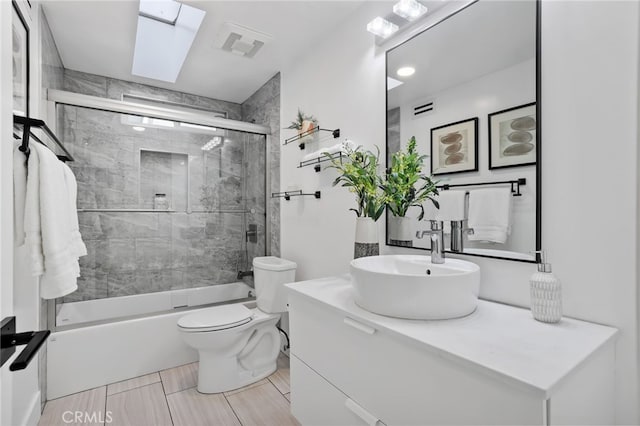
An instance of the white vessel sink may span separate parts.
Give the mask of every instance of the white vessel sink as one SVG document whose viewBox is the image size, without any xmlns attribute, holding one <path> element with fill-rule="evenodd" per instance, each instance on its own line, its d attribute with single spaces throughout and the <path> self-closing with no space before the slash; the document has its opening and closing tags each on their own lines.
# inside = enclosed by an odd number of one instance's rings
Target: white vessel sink
<svg viewBox="0 0 640 426">
<path fill-rule="evenodd" d="M 447 319 L 461 317 L 472 313 L 476 307 L 480 281 L 480 267 L 473 263 L 456 259 L 445 259 L 445 264 L 432 264 L 429 256 L 409 255 L 390 255 L 365 257 L 353 260 L 350 265 L 355 303 L 364 309 L 378 314 L 405 319 Z"/>
</svg>

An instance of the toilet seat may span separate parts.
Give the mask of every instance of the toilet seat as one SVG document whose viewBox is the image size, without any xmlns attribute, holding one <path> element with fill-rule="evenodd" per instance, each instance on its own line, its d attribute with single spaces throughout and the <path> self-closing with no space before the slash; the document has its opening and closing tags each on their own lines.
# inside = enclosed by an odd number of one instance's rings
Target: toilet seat
<svg viewBox="0 0 640 426">
<path fill-rule="evenodd" d="M 249 323 L 253 318 L 253 312 L 240 303 L 233 305 L 229 305 L 217 306 L 187 315 L 179 319 L 178 323 L 178 327 L 184 331 L 189 332 L 207 332 L 224 330 L 237 327 Z"/>
</svg>

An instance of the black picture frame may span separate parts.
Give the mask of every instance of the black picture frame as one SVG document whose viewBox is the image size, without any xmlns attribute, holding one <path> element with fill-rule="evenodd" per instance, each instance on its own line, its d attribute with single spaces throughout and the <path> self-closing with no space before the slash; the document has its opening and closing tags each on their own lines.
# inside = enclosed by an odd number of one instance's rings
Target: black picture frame
<svg viewBox="0 0 640 426">
<path fill-rule="evenodd" d="M 538 157 L 537 153 L 538 135 L 538 120 L 536 102 L 531 102 L 526 104 L 515 106 L 488 114 L 488 168 L 491 170 L 518 167 L 536 165 Z M 513 156 L 514 160 L 509 160 L 507 156 L 500 160 L 502 163 L 497 163 L 496 157 L 499 152 L 504 141 L 501 134 L 496 135 L 496 127 L 494 120 L 503 115 L 505 120 L 510 120 L 509 116 L 517 115 L 520 109 L 524 115 L 533 115 L 534 127 L 522 130 L 511 129 L 513 134 L 520 136 L 528 136 L 528 140 L 523 140 L 519 142 L 510 142 L 506 141 L 510 147 L 519 147 L 526 146 L 531 147 L 530 151 L 523 154 L 525 160 L 522 162 L 518 162 L 517 155 Z M 515 122 L 515 117 L 510 119 Z M 508 146 L 505 151 L 509 148 Z"/>
<path fill-rule="evenodd" d="M 479 121 L 478 117 L 471 118 L 435 127 L 430 129 L 430 158 L 431 174 L 435 176 L 449 175 L 454 174 L 478 171 L 478 133 Z M 466 156 L 460 152 L 466 148 L 466 155 L 470 158 L 463 164 L 468 164 L 468 168 L 460 169 L 460 163 L 453 163 L 449 165 L 443 164 L 440 158 L 444 155 L 448 156 L 443 160 L 446 162 L 453 158 L 458 159 L 462 159 Z M 472 130 L 473 136 L 468 135 L 465 137 L 461 132 Z M 444 138 L 452 139 L 444 142 Z M 458 147 L 457 151 L 450 149 Z M 439 140 L 442 143 L 435 143 Z"/>
</svg>

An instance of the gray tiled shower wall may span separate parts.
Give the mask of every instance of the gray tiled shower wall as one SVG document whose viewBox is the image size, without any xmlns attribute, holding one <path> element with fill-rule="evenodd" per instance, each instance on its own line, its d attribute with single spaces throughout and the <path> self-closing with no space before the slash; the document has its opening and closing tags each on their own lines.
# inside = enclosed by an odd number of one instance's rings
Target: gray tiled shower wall
<svg viewBox="0 0 640 426">
<path fill-rule="evenodd" d="M 228 131 L 225 137 L 231 140 L 220 148 L 205 152 L 200 149 L 212 136 L 149 128 L 144 132 L 133 131 L 131 125 L 123 124 L 120 114 L 63 106 L 63 141 L 77 160 L 70 164 L 78 180 L 78 209 L 132 209 L 149 208 L 153 203 L 147 194 L 166 193 L 177 211 L 173 213 L 79 212 L 80 229 L 90 254 L 81 259 L 81 276 L 78 291 L 66 297 L 64 301 L 84 300 L 235 282 L 237 271 L 250 269 L 250 259 L 257 255 L 264 255 L 265 209 L 264 173 L 266 169 L 263 136 Z M 68 70 L 64 70 L 64 89 L 91 95 L 119 99 L 123 93 L 145 96 L 227 112 L 229 118 L 242 119 L 241 105 Z M 180 162 L 188 158 L 188 195 L 193 213 L 184 212 L 177 198 L 186 195 L 172 192 L 187 187 L 187 182 L 175 182 L 186 177 Z M 245 245 L 244 232 L 247 223 L 258 223 L 259 243 Z M 172 176 L 171 185 L 161 185 L 166 179 L 146 179 L 140 168 L 141 157 L 145 167 L 153 167 L 156 176 Z M 146 187 L 155 184 L 159 187 Z"/>
<path fill-rule="evenodd" d="M 270 188 L 266 188 L 268 194 L 280 191 L 280 98 L 281 74 L 277 73 L 242 104 L 242 120 L 268 126 L 271 130 L 270 149 L 270 155 L 267 171 L 270 175 Z M 271 255 L 280 256 L 280 198 L 270 199 L 271 207 L 270 219 L 271 231 L 266 241 L 270 244 Z M 250 246 L 250 257 L 252 248 L 255 253 L 259 253 L 261 248 Z M 253 155 L 257 156 L 264 155 L 264 151 L 260 150 Z M 260 171 L 249 167 L 249 173 L 255 173 Z M 247 154 L 246 159 L 251 160 L 251 156 Z M 258 160 L 259 164 L 264 164 L 262 160 Z M 256 183 L 255 179 L 249 180 Z"/>
</svg>

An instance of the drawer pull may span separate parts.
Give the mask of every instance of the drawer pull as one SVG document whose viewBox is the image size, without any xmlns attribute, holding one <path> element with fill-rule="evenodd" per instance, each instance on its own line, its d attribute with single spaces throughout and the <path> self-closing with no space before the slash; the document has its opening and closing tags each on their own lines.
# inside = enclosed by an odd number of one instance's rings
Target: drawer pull
<svg viewBox="0 0 640 426">
<path fill-rule="evenodd" d="M 348 318 L 344 318 L 344 323 L 358 330 L 367 334 L 372 335 L 376 332 L 376 329 L 367 325 L 361 323 L 352 319 L 347 317 Z"/>
<path fill-rule="evenodd" d="M 379 423 L 379 419 L 374 416 L 352 400 L 348 398 L 345 402 L 345 406 L 352 412 L 365 422 L 368 426 L 377 426 Z"/>
</svg>

